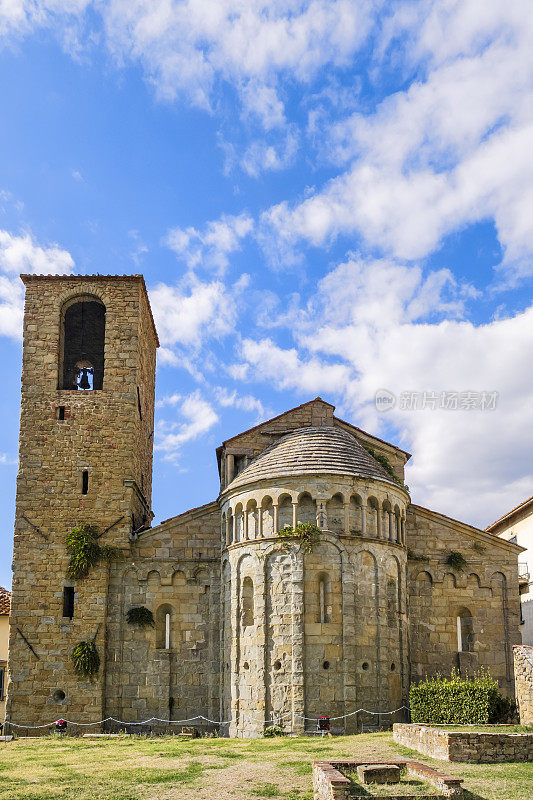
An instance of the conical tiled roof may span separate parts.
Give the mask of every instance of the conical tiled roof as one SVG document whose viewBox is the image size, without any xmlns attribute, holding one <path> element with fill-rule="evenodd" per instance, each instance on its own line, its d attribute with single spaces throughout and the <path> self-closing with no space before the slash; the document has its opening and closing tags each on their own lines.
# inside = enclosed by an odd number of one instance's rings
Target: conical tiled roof
<svg viewBox="0 0 533 800">
<path fill-rule="evenodd" d="M 233 479 L 228 488 L 233 488 L 263 479 L 310 474 L 338 474 L 372 478 L 391 482 L 391 477 L 385 470 L 362 446 L 351 434 L 337 426 L 323 426 L 321 427 L 303 427 L 287 433 L 257 456 Z"/>
</svg>

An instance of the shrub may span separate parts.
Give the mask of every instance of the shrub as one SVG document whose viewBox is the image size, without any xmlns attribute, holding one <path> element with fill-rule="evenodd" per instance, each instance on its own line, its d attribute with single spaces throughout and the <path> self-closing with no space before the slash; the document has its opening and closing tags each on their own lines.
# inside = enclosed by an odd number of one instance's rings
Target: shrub
<svg viewBox="0 0 533 800">
<path fill-rule="evenodd" d="M 295 529 L 287 525 L 278 532 L 278 537 L 288 539 L 297 539 L 301 548 L 304 552 L 311 552 L 319 541 L 321 531 L 317 526 L 311 523 L 298 523 Z"/>
<path fill-rule="evenodd" d="M 72 658 L 75 672 L 82 677 L 88 678 L 92 681 L 93 677 L 98 673 L 100 665 L 100 658 L 94 642 L 82 641 L 73 649 Z"/>
<path fill-rule="evenodd" d="M 147 627 L 149 626 L 154 627 L 154 619 L 152 611 L 143 606 L 129 608 L 126 617 L 127 623 L 131 625 L 137 625 L 141 627 Z"/>
<path fill-rule="evenodd" d="M 123 558 L 123 552 L 120 548 L 109 546 L 102 546 L 98 544 L 99 532 L 97 527 L 86 522 L 75 527 L 66 537 L 66 549 L 70 559 L 67 569 L 67 578 L 72 580 L 86 577 L 91 569 L 103 560 L 119 559 Z"/>
<path fill-rule="evenodd" d="M 435 724 L 484 724 L 495 723 L 507 718 L 512 711 L 512 704 L 498 692 L 498 684 L 490 675 L 488 671 L 481 670 L 471 678 L 462 678 L 454 669 L 450 677 L 444 677 L 437 675 L 411 687 L 410 694 L 411 718 L 412 722 Z"/>
<path fill-rule="evenodd" d="M 467 562 L 462 553 L 458 551 L 451 551 L 448 555 L 446 559 L 446 563 L 454 569 L 455 571 L 460 572 L 464 571 L 467 565 Z"/>
<path fill-rule="evenodd" d="M 274 724 L 265 728 L 263 732 L 263 736 L 267 738 L 274 737 L 283 736 L 287 735 L 283 729 L 280 725 Z"/>
</svg>

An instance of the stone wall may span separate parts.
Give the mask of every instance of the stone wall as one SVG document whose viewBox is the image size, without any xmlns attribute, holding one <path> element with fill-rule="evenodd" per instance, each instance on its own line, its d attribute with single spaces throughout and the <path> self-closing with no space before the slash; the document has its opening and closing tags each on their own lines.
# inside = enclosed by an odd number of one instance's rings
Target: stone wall
<svg viewBox="0 0 533 800">
<path fill-rule="evenodd" d="M 514 659 L 514 667 L 516 694 L 516 699 L 520 716 L 520 721 L 522 725 L 533 725 L 533 647 L 524 645 L 518 646 L 513 647 Z"/>
<path fill-rule="evenodd" d="M 41 725 L 63 714 L 80 721 L 95 721 L 106 716 L 103 681 L 107 631 L 108 593 L 108 565 L 100 564 L 84 579 L 73 582 L 66 579 L 67 557 L 64 536 L 79 522 L 95 523 L 104 533 L 100 543 L 121 546 L 127 555 L 133 523 L 149 514 L 156 336 L 150 314 L 144 283 L 140 277 L 80 277 L 26 276 L 26 283 L 19 461 L 13 564 L 14 568 L 10 641 L 10 681 L 7 714 L 12 723 Z M 91 391 L 60 389 L 62 315 L 65 305 L 77 298 L 96 298 L 106 307 L 103 389 Z M 77 678 L 70 659 L 76 643 L 94 638 L 103 662 L 99 677 L 93 683 Z M 74 618 L 63 617 L 63 588 L 70 585 L 74 587 Z M 145 412 L 141 424 L 138 405 L 138 386 Z M 82 473 L 88 472 L 88 491 L 83 494 Z"/>
<path fill-rule="evenodd" d="M 132 546 L 131 563 L 113 565 L 110 578 L 106 672 L 107 714 L 127 722 L 140 722 L 153 717 L 178 720 L 201 715 L 218 721 L 220 712 L 219 622 L 220 618 L 220 512 L 216 502 L 171 519 L 143 533 Z M 140 628 L 126 623 L 127 610 L 136 606 L 144 606 L 153 612 L 155 627 Z M 166 647 L 165 614 L 170 613 L 170 647 Z"/>
<path fill-rule="evenodd" d="M 313 762 L 313 778 L 314 800 L 347 800 L 351 797 L 373 797 L 367 789 L 363 789 L 364 794 L 354 795 L 351 789 L 351 783 L 347 775 L 356 772 L 357 767 L 378 764 L 396 766 L 402 772 L 406 771 L 410 775 L 426 781 L 436 788 L 442 794 L 415 795 L 421 800 L 429 800 L 437 796 L 460 800 L 463 796 L 462 779 L 455 776 L 446 775 L 425 764 L 415 761 L 403 759 L 392 759 L 385 762 L 357 761 L 353 760 L 322 762 L 317 761 Z M 379 796 L 383 800 L 408 800 L 413 794 L 399 795 L 397 791 L 390 795 L 386 795 L 386 790 L 382 787 Z"/>
<path fill-rule="evenodd" d="M 504 693 L 513 696 L 514 690 L 512 648 L 520 639 L 520 613 L 517 564 L 519 548 L 492 535 L 415 505 L 410 505 L 407 515 L 407 542 L 410 552 L 409 565 L 409 609 L 411 640 L 411 680 L 415 682 L 436 672 L 449 673 L 454 667 L 471 673 L 482 666 L 488 668 Z M 458 653 L 457 616 L 467 610 L 473 617 L 473 641 L 471 652 Z M 445 562 L 451 550 L 462 553 L 467 563 L 464 571 L 456 572 Z"/>
<path fill-rule="evenodd" d="M 393 727 L 393 738 L 397 743 L 416 750 L 425 755 L 440 760 L 475 763 L 528 762 L 533 760 L 533 734 L 463 731 L 450 731 L 442 728 L 413 724 L 395 723 Z"/>
</svg>

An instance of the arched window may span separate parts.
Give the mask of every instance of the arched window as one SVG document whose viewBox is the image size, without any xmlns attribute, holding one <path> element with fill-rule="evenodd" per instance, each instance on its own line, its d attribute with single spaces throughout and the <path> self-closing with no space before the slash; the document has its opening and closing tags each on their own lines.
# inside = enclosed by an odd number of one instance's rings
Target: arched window
<svg viewBox="0 0 533 800">
<path fill-rule="evenodd" d="M 331 612 L 330 601 L 331 603 L 330 593 L 331 589 L 330 585 L 329 576 L 325 573 L 321 573 L 318 577 L 318 615 L 317 622 L 321 623 L 321 624 L 330 622 Z"/>
<path fill-rule="evenodd" d="M 171 605 L 167 604 L 160 605 L 156 612 L 156 648 L 169 650 L 175 648 L 175 633 L 173 627 L 173 609 Z"/>
<path fill-rule="evenodd" d="M 59 388 L 84 391 L 102 389 L 104 368 L 105 318 L 105 307 L 97 298 L 86 297 L 69 304 L 63 315 L 61 337 L 61 358 Z"/>
<path fill-rule="evenodd" d="M 252 578 L 248 576 L 244 578 L 242 586 L 242 627 L 248 627 L 254 625 L 254 588 Z"/>
<path fill-rule="evenodd" d="M 458 652 L 474 652 L 474 642 L 473 619 L 471 612 L 466 608 L 461 608 L 457 617 L 457 634 Z"/>
</svg>

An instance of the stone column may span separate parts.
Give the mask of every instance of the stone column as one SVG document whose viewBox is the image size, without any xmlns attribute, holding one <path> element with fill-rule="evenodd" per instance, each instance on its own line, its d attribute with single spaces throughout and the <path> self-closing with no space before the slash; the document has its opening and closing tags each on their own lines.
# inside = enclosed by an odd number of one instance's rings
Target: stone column
<svg viewBox="0 0 533 800">
<path fill-rule="evenodd" d="M 363 504 L 361 507 L 361 531 L 363 536 L 367 535 L 366 534 L 366 506 Z"/>
<path fill-rule="evenodd" d="M 388 513 L 388 535 L 389 541 L 393 541 L 394 540 L 393 531 L 393 524 L 394 516 L 392 512 L 388 510 L 387 515 Z"/>
<path fill-rule="evenodd" d="M 383 518 L 382 520 L 383 514 L 383 509 L 378 508 L 376 515 L 377 538 L 380 539 L 385 538 L 383 535 Z"/>
<path fill-rule="evenodd" d="M 231 542 L 231 541 L 230 519 L 228 514 L 226 514 L 225 522 L 226 534 L 225 532 L 226 540 L 226 546 L 228 546 Z"/>
<path fill-rule="evenodd" d="M 295 529 L 297 525 L 298 519 L 298 501 L 292 501 L 292 525 L 293 529 Z"/>
<path fill-rule="evenodd" d="M 249 538 L 249 533 L 248 529 L 249 523 L 249 513 L 248 509 L 243 509 L 243 528 L 244 540 L 248 540 Z"/>
<path fill-rule="evenodd" d="M 234 476 L 234 472 L 235 462 L 233 454 L 227 454 L 227 466 L 226 470 L 227 480 L 227 485 L 231 482 Z"/>
<path fill-rule="evenodd" d="M 278 501 L 273 504 L 273 536 L 277 535 L 279 528 L 279 510 Z"/>
<path fill-rule="evenodd" d="M 327 518 L 326 501 L 317 499 L 316 502 L 317 509 L 316 513 L 317 525 L 320 530 L 327 529 Z"/>
<path fill-rule="evenodd" d="M 258 529 L 256 533 L 256 538 L 263 538 L 263 508 L 260 504 L 258 507 Z"/>
<path fill-rule="evenodd" d="M 403 545 L 405 546 L 406 542 L 405 525 L 405 519 L 403 516 L 400 523 L 401 525 L 401 540 Z"/>
<path fill-rule="evenodd" d="M 234 544 L 237 540 L 237 531 L 236 514 L 232 514 L 232 541 Z"/>
<path fill-rule="evenodd" d="M 294 733 L 303 734 L 305 729 L 305 722 L 303 718 L 305 711 L 305 686 L 304 663 L 304 568 L 302 551 L 292 553 L 293 575 L 292 612 L 292 729 Z"/>
<path fill-rule="evenodd" d="M 350 535 L 350 503 L 345 501 L 344 506 L 344 531 L 345 535 Z"/>
</svg>

